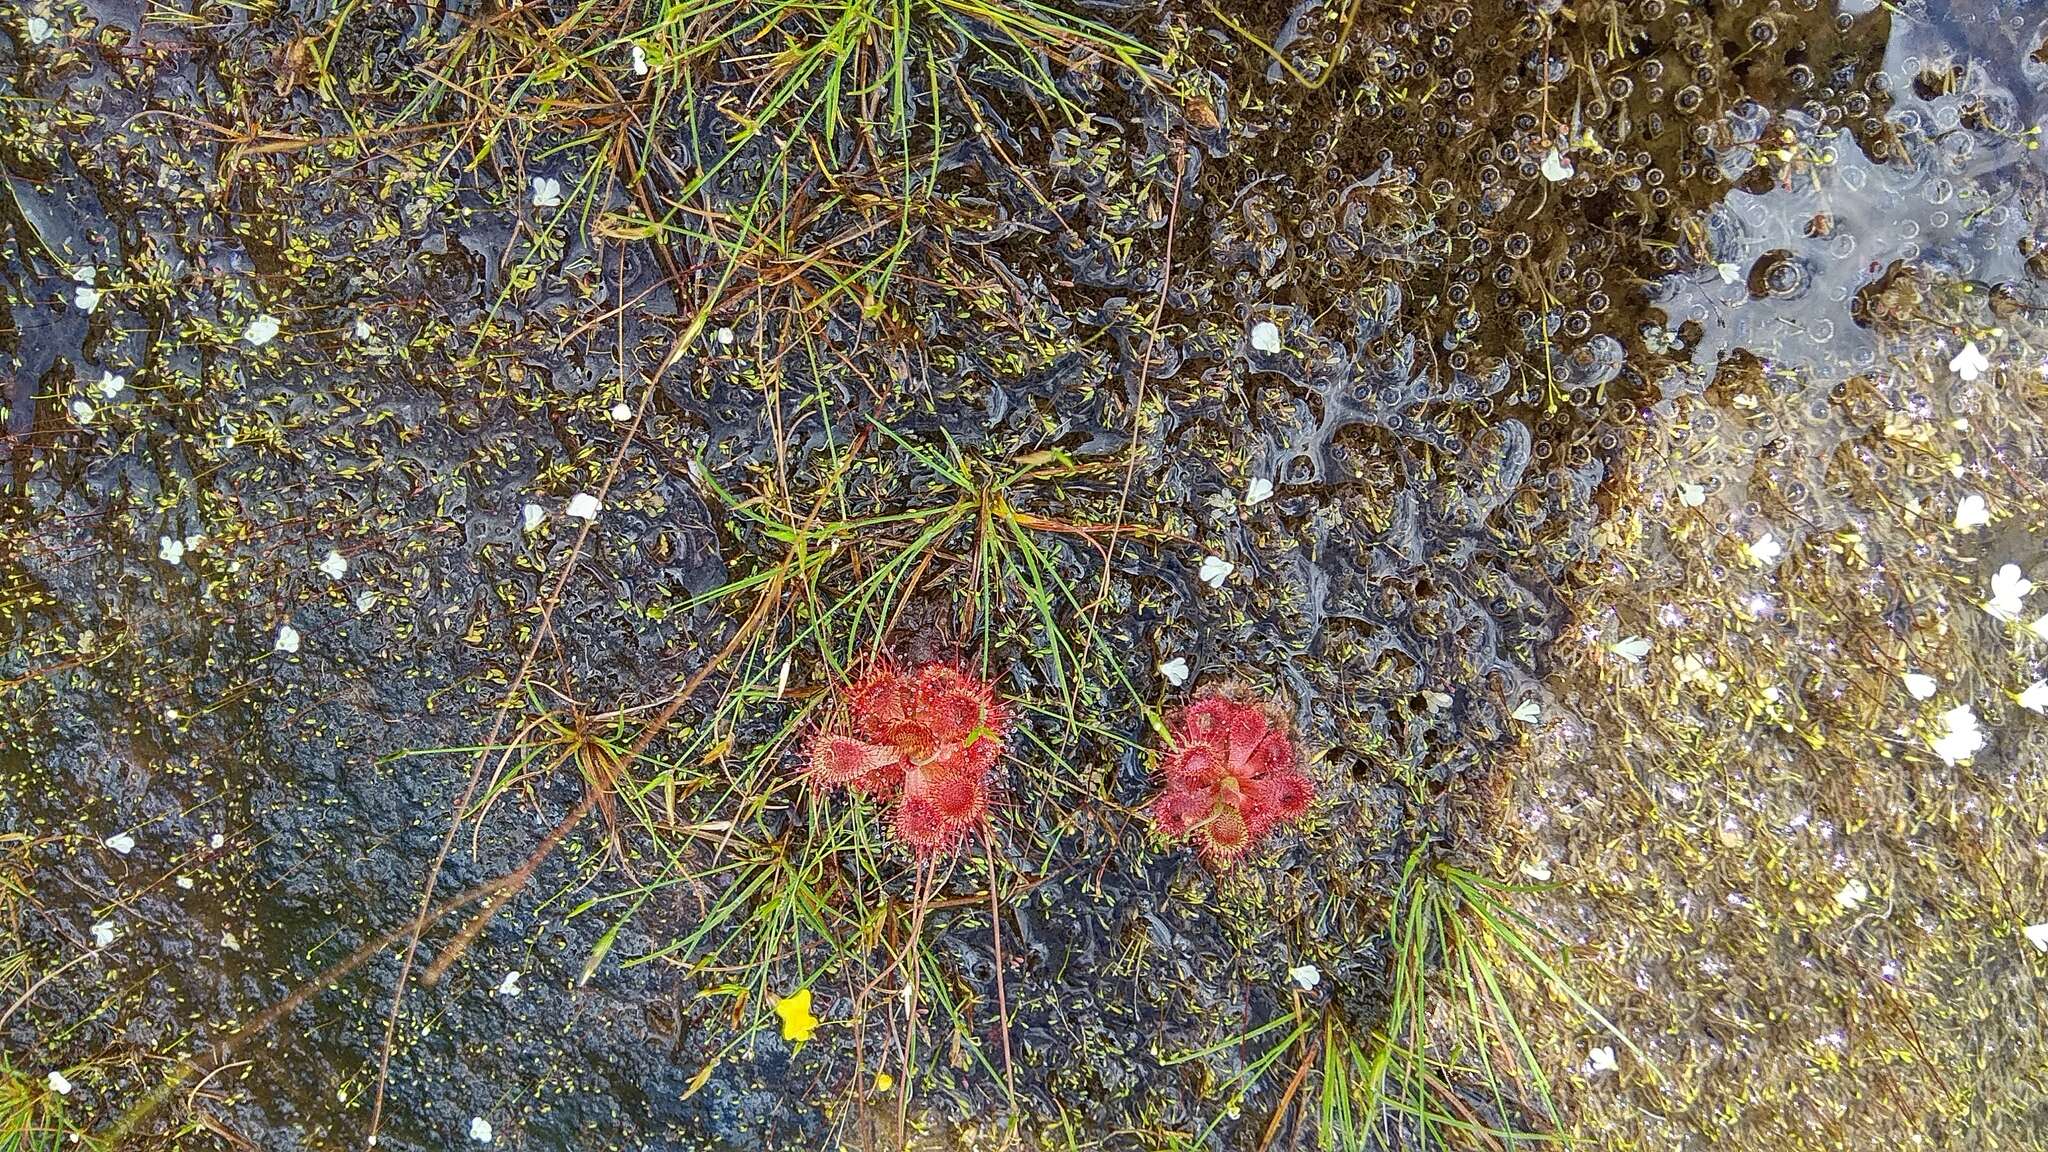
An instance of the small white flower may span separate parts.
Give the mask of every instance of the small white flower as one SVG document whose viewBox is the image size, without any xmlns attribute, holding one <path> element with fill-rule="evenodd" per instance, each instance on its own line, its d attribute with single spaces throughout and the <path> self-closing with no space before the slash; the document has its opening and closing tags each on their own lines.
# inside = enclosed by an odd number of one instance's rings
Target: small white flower
<svg viewBox="0 0 2048 1152">
<path fill-rule="evenodd" d="M 539 504 L 528 503 L 523 506 L 521 514 L 522 530 L 528 532 L 534 531 L 541 525 L 545 517 L 545 511 Z"/>
<path fill-rule="evenodd" d="M 1618 1063 L 1614 1049 L 1610 1046 L 1594 1046 L 1589 1051 L 1586 1066 L 1588 1076 L 1617 1071 Z"/>
<path fill-rule="evenodd" d="M 623 400 L 614 404 L 610 410 L 610 415 L 613 420 L 619 422 L 628 422 L 633 418 L 634 412 L 633 408 Z"/>
<path fill-rule="evenodd" d="M 2022 601 L 2034 587 L 2016 564 L 2006 563 L 1995 573 L 1990 583 L 1989 596 L 1984 605 L 1988 613 L 2001 620 L 2015 620 L 2022 610 Z"/>
<path fill-rule="evenodd" d="M 220 849 L 224 846 L 225 841 L 224 834 L 216 833 L 210 836 L 209 841 L 209 848 L 216 851 Z"/>
<path fill-rule="evenodd" d="M 715 331 L 715 338 L 721 346 L 732 346 L 736 340 L 736 332 L 730 327 L 722 326 Z"/>
<path fill-rule="evenodd" d="M 523 990 L 520 985 L 522 974 L 517 971 L 506 972 L 493 994 L 503 997 L 511 998 L 520 995 Z"/>
<path fill-rule="evenodd" d="M 73 417 L 77 422 L 82 424 L 91 422 L 97 412 L 90 402 L 82 398 L 75 398 L 70 402 L 69 409 Z"/>
<path fill-rule="evenodd" d="M 1902 682 L 1911 697 L 1916 700 L 1925 700 L 1930 698 L 1936 693 L 1938 685 L 1934 677 L 1918 672 L 1906 672 L 1901 677 Z"/>
<path fill-rule="evenodd" d="M 487 1144 L 492 1143 L 493 1133 L 491 1124 L 485 1119 L 481 1117 L 473 1117 L 469 1124 L 468 1134 L 471 1140 L 478 1143 Z"/>
<path fill-rule="evenodd" d="M 1250 346 L 1257 351 L 1268 354 L 1276 354 L 1281 351 L 1282 345 L 1280 330 L 1276 324 L 1269 320 L 1259 320 L 1251 327 L 1249 338 Z"/>
<path fill-rule="evenodd" d="M 99 948 L 105 948 L 113 942 L 116 936 L 116 930 L 111 921 L 103 920 L 93 924 L 90 930 L 95 946 Z"/>
<path fill-rule="evenodd" d="M 228 950 L 237 952 L 241 951 L 242 946 L 238 937 L 230 931 L 223 930 L 220 939 L 221 946 Z"/>
<path fill-rule="evenodd" d="M 2048 714 L 2048 680 L 2036 680 L 2015 697 L 2016 703 L 2023 708 L 2040 713 Z"/>
<path fill-rule="evenodd" d="M 373 591 L 365 590 L 358 595 L 355 601 L 355 606 L 359 612 L 368 613 L 379 603 L 379 595 Z"/>
<path fill-rule="evenodd" d="M 1518 866 L 1518 871 L 1526 877 L 1539 883 L 1547 882 L 1552 879 L 1553 873 L 1548 861 L 1538 856 L 1521 862 Z"/>
<path fill-rule="evenodd" d="M 1639 663 L 1648 655 L 1652 647 L 1652 642 L 1647 638 L 1640 636 L 1631 636 L 1609 646 L 1608 650 L 1618 657 L 1630 663 Z"/>
<path fill-rule="evenodd" d="M 1716 264 L 1716 270 L 1722 282 L 1727 285 L 1733 285 L 1741 281 L 1743 277 L 1741 266 L 1733 262 L 1721 262 Z"/>
<path fill-rule="evenodd" d="M 595 520 L 601 509 L 600 501 L 594 496 L 588 493 L 579 492 L 571 498 L 566 509 L 566 513 L 569 517 L 590 520 Z"/>
<path fill-rule="evenodd" d="M 1972 492 L 1967 494 L 1958 502 L 1953 521 L 1954 527 L 1963 531 L 1970 531 L 1989 523 L 1991 516 L 1986 499 L 1980 494 Z"/>
<path fill-rule="evenodd" d="M 255 347 L 262 347 L 276 337 L 281 329 L 281 321 L 267 313 L 260 313 L 248 322 L 243 333 L 243 339 Z"/>
<path fill-rule="evenodd" d="M 2028 631 L 2038 640 L 2048 641 L 2048 613 L 2044 613 L 2033 621 L 2028 627 Z"/>
<path fill-rule="evenodd" d="M 1198 575 L 1200 580 L 1214 589 L 1221 589 L 1228 578 L 1234 573 L 1237 566 L 1221 557 L 1212 554 L 1204 557 L 1199 568 Z"/>
<path fill-rule="evenodd" d="M 1545 178 L 1553 182 L 1560 182 L 1568 180 L 1575 174 L 1575 168 L 1569 159 L 1554 146 L 1548 150 L 1541 163 L 1541 171 Z"/>
<path fill-rule="evenodd" d="M 1990 362 L 1973 340 L 1966 342 L 1962 349 L 1949 363 L 1949 368 L 1967 382 L 1973 382 L 1989 369 Z"/>
<path fill-rule="evenodd" d="M 1945 763 L 1951 766 L 1968 759 L 1984 747 L 1986 741 L 1970 705 L 1964 704 L 1944 712 L 1941 717 L 1942 727 L 1940 734 L 1929 738 L 1929 746 Z"/>
<path fill-rule="evenodd" d="M 1274 486 L 1271 480 L 1265 477 L 1253 477 L 1248 481 L 1243 500 L 1244 505 L 1248 507 L 1255 506 L 1271 498 L 1274 492 Z"/>
<path fill-rule="evenodd" d="M 1288 975 L 1291 981 L 1304 991 L 1311 991 L 1320 983 L 1321 975 L 1316 965 L 1310 963 L 1288 968 Z"/>
<path fill-rule="evenodd" d="M 72 277 L 75 283 L 73 294 L 74 306 L 87 313 L 94 311 L 99 305 L 103 294 L 96 286 L 98 275 L 97 269 L 91 266 L 78 266 L 73 270 Z"/>
<path fill-rule="evenodd" d="M 2023 934 L 2026 940 L 2038 950 L 2048 952 L 2048 921 L 2025 926 L 2023 930 Z"/>
<path fill-rule="evenodd" d="M 1869 897 L 1870 893 L 1866 885 L 1859 880 L 1851 879 L 1844 884 L 1834 897 L 1836 904 L 1845 911 L 1854 909 Z"/>
<path fill-rule="evenodd" d="M 62 1072 L 53 1070 L 47 1074 L 46 1083 L 48 1090 L 59 1095 L 69 1095 L 73 1089 L 73 1084 L 64 1076 Z"/>
<path fill-rule="evenodd" d="M 337 580 L 341 579 L 346 575 L 349 565 L 347 558 L 342 555 L 337 551 L 330 549 L 318 567 L 321 572 L 331 578 Z"/>
<path fill-rule="evenodd" d="M 1761 567 L 1769 566 L 1782 555 L 1783 548 L 1772 533 L 1766 532 L 1753 541 L 1744 546 L 1752 564 Z"/>
<path fill-rule="evenodd" d="M 1679 499 L 1682 506 L 1695 508 L 1703 505 L 1706 498 L 1706 492 L 1703 486 L 1688 482 L 1681 482 L 1678 487 Z"/>
<path fill-rule="evenodd" d="M 274 644 L 274 651 L 286 653 L 295 653 L 299 651 L 301 640 L 301 635 L 290 623 L 280 625 Z"/>
<path fill-rule="evenodd" d="M 637 43 L 631 46 L 631 68 L 634 75 L 639 76 L 646 76 L 650 70 L 644 47 Z"/>
<path fill-rule="evenodd" d="M 1541 719 L 1541 706 L 1536 700 L 1530 699 L 1524 701 L 1513 710 L 1510 717 L 1525 724 L 1535 724 Z"/>
<path fill-rule="evenodd" d="M 97 388 L 102 398 L 109 400 L 116 399 L 125 388 L 127 383 L 124 375 L 103 370 L 102 377 L 98 383 Z"/>
<path fill-rule="evenodd" d="M 532 205 L 537 208 L 559 207 L 562 202 L 562 189 L 559 181 L 551 177 L 536 176 L 530 179 Z"/>
<path fill-rule="evenodd" d="M 1157 664 L 1157 670 L 1170 685 L 1180 688 L 1187 680 L 1190 673 L 1189 665 L 1185 658 L 1177 656 Z"/>
<path fill-rule="evenodd" d="M 134 848 L 137 842 L 131 834 L 124 832 L 106 838 L 104 842 L 106 846 L 121 855 L 128 855 Z"/>
<path fill-rule="evenodd" d="M 354 320 L 353 329 L 353 337 L 359 341 L 367 341 L 373 336 L 373 329 L 366 317 L 359 316 Z"/>
<path fill-rule="evenodd" d="M 190 890 L 194 888 L 194 881 L 190 876 L 180 875 L 175 878 L 175 885 L 182 890 Z"/>
<path fill-rule="evenodd" d="M 1453 702 L 1453 698 L 1450 694 L 1439 691 L 1425 689 L 1421 694 L 1428 710 L 1432 713 L 1440 712 L 1450 707 Z"/>
</svg>

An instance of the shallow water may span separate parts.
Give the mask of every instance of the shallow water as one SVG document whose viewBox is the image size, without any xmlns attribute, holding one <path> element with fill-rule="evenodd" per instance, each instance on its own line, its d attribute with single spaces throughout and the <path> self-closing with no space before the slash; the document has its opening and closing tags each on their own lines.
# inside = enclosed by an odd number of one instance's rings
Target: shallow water
<svg viewBox="0 0 2048 1152">
<path fill-rule="evenodd" d="M 699 599 L 776 566 L 812 500 L 838 521 L 949 509 L 968 480 L 1036 469 L 1003 495 L 1074 599 L 1050 609 L 1081 653 L 1057 647 L 1014 568 L 985 584 L 972 521 L 937 540 L 893 623 L 796 611 L 721 665 L 650 746 L 648 771 L 575 829 L 434 985 L 409 988 L 398 1018 L 379 1146 L 451 1147 L 486 1117 L 498 1143 L 534 1148 L 891 1146 L 901 1092 L 934 1143 L 994 1142 L 1006 1116 L 1046 1147 L 1316 1146 L 1286 1062 L 1238 1087 L 1262 1049 L 1233 1038 L 1300 1005 L 1371 1029 L 1389 999 L 1388 899 L 1417 844 L 1510 870 L 1539 859 L 1563 882 L 1528 906 L 1580 948 L 1584 984 L 1667 1076 L 1575 1074 L 1598 1030 L 1534 995 L 1528 1013 L 1584 1138 L 1600 1147 L 1789 1147 L 1809 1129 L 1848 1145 L 1899 1124 L 1938 1148 L 2021 1138 L 2032 957 L 2015 945 L 2038 875 L 2039 726 L 2009 701 L 2039 657 L 1969 601 L 2003 558 L 2040 566 L 2038 297 L 2040 22 L 2014 4 L 1839 16 L 1825 5 L 1636 3 L 1452 5 L 1256 8 L 1102 6 L 1097 17 L 1170 54 L 1137 74 L 1103 60 L 1056 72 L 1066 114 L 1011 73 L 956 48 L 916 228 L 860 207 L 905 181 L 850 132 L 785 192 L 779 150 L 757 137 L 699 188 L 749 87 L 744 66 L 655 73 L 643 86 L 608 35 L 572 76 L 486 90 L 534 114 L 486 149 L 424 75 L 481 87 L 519 42 L 481 11 L 37 9 L 50 38 L 6 16 L 7 437 L 0 455 L 0 695 L 9 1000 L 58 966 L 1 1032 L 11 1065 L 73 1069 L 65 1125 L 103 1134 L 167 1072 L 414 910 L 482 745 L 567 706 L 621 743 L 743 628 L 751 598 Z M 793 743 L 854 650 L 983 661 L 1026 716 L 990 847 L 933 881 L 936 908 L 913 919 L 919 877 L 859 809 L 804 798 Z M 1276 695 L 1316 752 L 1320 802 L 1300 832 L 1224 876 L 1147 832 L 1147 716 L 1226 680 Z M 364 1138 L 399 964 L 387 954 L 314 997 L 142 1128 L 178 1146 L 343 1147 Z M 440 894 L 518 869 L 586 787 L 565 768 L 521 779 L 453 839 Z M 1900 663 L 1936 665 L 1998 735 L 1971 771 L 1943 769 L 1895 707 Z M 814 591 L 841 596 L 917 538 L 917 519 L 839 533 Z M 745 886 L 793 859 L 831 931 L 761 932 L 776 905 Z M 706 231 L 738 219 L 765 185 L 783 251 L 730 269 Z M 921 1037 L 906 1058 L 890 950 L 923 939 Z M 814 979 L 824 1027 L 793 1053 L 763 1000 Z M 1983 533 L 1941 533 L 1964 482 L 1999 504 Z M 1964 386 L 1947 364 L 1966 336 L 1992 350 L 1995 374 Z M 1897 917 L 1827 915 L 1855 876 Z M 1790 555 L 1766 572 L 1738 547 L 1769 529 Z M 639 229 L 649 202 L 686 207 L 690 229 Z M 1371 1131 L 1371 1146 L 1422 1146 L 1398 1118 Z M 1608 644 L 1649 637 L 1643 666 L 1618 666 Z M 1237 566 L 1219 590 L 1197 578 L 1205 554 Z M 1244 38 L 1268 29 L 1298 76 Z M 566 208 L 535 204 L 535 177 L 558 182 Z M 569 500 L 603 490 L 587 535 Z"/>
</svg>

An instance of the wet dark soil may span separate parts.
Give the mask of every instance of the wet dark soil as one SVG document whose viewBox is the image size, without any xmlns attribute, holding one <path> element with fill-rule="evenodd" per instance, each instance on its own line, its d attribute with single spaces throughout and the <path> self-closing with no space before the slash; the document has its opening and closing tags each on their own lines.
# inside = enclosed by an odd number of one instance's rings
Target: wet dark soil
<svg viewBox="0 0 2048 1152">
<path fill-rule="evenodd" d="M 171 1069 L 414 912 L 481 745 L 514 717 L 655 708 L 713 669 L 646 751 L 690 787 L 654 821 L 584 820 L 433 986 L 411 986 L 398 1013 L 379 1147 L 458 1147 L 477 1116 L 516 1147 L 820 1147 L 856 1141 L 863 1110 L 893 1114 L 900 1009 L 855 978 L 908 927 L 884 915 L 886 940 L 797 935 L 750 970 L 694 944 L 723 898 L 745 914 L 707 931 L 745 956 L 763 939 L 707 827 L 826 863 L 824 905 L 907 908 L 919 883 L 912 860 L 874 831 L 861 852 L 818 849 L 848 818 L 801 791 L 794 739 L 845 670 L 786 630 L 724 662 L 754 603 L 718 590 L 775 569 L 790 541 L 750 512 L 826 505 L 844 521 L 947 506 L 959 489 L 933 458 L 984 477 L 1040 469 L 1008 493 L 1062 588 L 1047 629 L 1025 590 L 980 571 L 972 522 L 935 542 L 900 621 L 833 635 L 844 650 L 975 657 L 1029 708 L 992 845 L 933 881 L 915 1090 L 923 1126 L 984 1135 L 1014 1115 L 1031 1140 L 1108 1147 L 1268 1147 L 1285 1074 L 1229 1103 L 1253 1049 L 1228 1041 L 1292 1004 L 1288 967 L 1318 965 L 1316 999 L 1366 1029 L 1386 1010 L 1385 903 L 1409 852 L 1482 849 L 1566 615 L 1562 581 L 1589 552 L 1625 433 L 1742 347 L 1776 357 L 1785 324 L 1874 324 L 1844 302 L 1876 279 L 1760 232 L 1809 225 L 1817 209 L 1757 155 L 1824 128 L 1838 148 L 1918 145 L 1897 114 L 2032 124 L 2042 86 L 2017 6 L 1985 24 L 1949 13 L 1839 15 L 1827 3 L 1484 3 L 1082 6 L 1153 52 L 1134 68 L 1083 50 L 1047 64 L 1059 99 L 965 49 L 932 53 L 941 141 L 916 166 L 892 163 L 888 131 L 747 136 L 734 113 L 759 95 L 747 61 L 715 57 L 639 82 L 623 48 L 639 17 L 548 7 L 50 5 L 0 16 L 4 438 L 0 440 L 0 836 L 20 970 L 40 975 L 114 941 L 38 988 L 0 1034 L 17 1065 L 92 1067 L 67 1103 L 85 1131 L 105 1131 Z M 330 1148 L 364 1138 L 400 962 L 386 954 L 312 998 L 142 1125 L 137 1146 Z M 1147 831 L 1149 717 L 1227 680 L 1282 699 L 1315 754 L 1319 804 L 1299 832 L 1226 875 Z M 564 771 L 526 779 L 456 837 L 436 888 L 445 896 L 516 870 L 590 785 Z M 2007 196 L 2039 177 L 2030 162 L 1969 170 L 2005 212 L 1943 217 L 1938 251 L 2000 255 L 1933 273 L 2038 291 L 2022 259 L 2039 229 Z M 819 973 L 817 1036 L 793 1053 L 761 1001 Z M 919 528 L 877 524 L 819 587 L 844 594 Z M 546 29 L 585 55 L 565 76 L 510 65 Z M 1816 267 L 1825 309 L 1767 283 L 1789 249 Z M 1965 61 L 1903 98 L 1901 44 Z M 1729 329 L 1728 308 L 1778 292 L 1783 316 Z M 1219 590 L 1197 575 L 1208 554 L 1237 566 Z M 1277 1138 L 1313 1146 L 1314 1119 L 1300 1114 Z M 1174 686 L 1154 666 L 1179 655 L 1193 676 Z M 571 500 L 604 493 L 588 533 Z M 985 897 L 1001 887 L 999 948 Z"/>
</svg>

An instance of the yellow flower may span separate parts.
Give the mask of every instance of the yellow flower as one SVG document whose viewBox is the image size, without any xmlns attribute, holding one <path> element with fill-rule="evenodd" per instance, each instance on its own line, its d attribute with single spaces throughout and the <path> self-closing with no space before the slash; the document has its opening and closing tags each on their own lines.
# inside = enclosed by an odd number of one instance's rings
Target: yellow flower
<svg viewBox="0 0 2048 1152">
<path fill-rule="evenodd" d="M 821 1022 L 812 1013 L 812 992 L 807 986 L 787 996 L 779 998 L 774 1002 L 774 1011 L 780 1019 L 783 1040 L 794 1043 L 801 1043 L 810 1039 Z"/>
</svg>

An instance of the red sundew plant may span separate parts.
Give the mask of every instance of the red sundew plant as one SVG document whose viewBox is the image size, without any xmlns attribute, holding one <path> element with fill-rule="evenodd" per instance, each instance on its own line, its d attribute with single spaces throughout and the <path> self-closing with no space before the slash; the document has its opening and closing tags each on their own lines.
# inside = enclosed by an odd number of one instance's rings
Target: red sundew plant
<svg viewBox="0 0 2048 1152">
<path fill-rule="evenodd" d="M 1167 783 L 1152 807 L 1157 826 L 1172 839 L 1193 839 L 1203 857 L 1213 864 L 1226 865 L 1253 849 L 1279 828 L 1302 817 L 1314 796 L 1314 784 L 1302 769 L 1284 718 L 1273 707 L 1213 691 L 1192 703 L 1176 720 L 1171 744 L 1161 760 Z"/>
<path fill-rule="evenodd" d="M 810 774 L 825 785 L 846 787 L 886 803 L 894 800 L 893 825 L 896 836 L 921 856 L 950 851 L 982 824 L 991 802 L 991 770 L 1003 751 L 1009 719 L 992 685 L 948 664 L 933 661 L 906 671 L 884 666 L 848 688 L 843 697 L 852 735 L 821 730 L 810 745 Z"/>
</svg>

